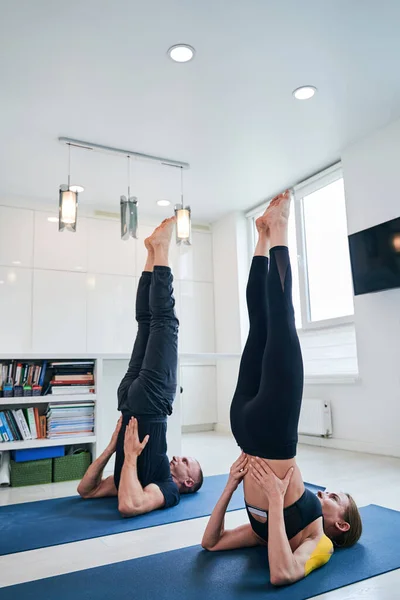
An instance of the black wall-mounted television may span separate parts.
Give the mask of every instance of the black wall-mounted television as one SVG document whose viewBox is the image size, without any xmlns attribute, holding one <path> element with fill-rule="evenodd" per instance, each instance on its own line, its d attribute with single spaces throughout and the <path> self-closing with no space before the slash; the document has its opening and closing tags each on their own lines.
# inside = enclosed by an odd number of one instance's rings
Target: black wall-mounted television
<svg viewBox="0 0 400 600">
<path fill-rule="evenodd" d="M 400 287 L 400 217 L 353 234 L 349 236 L 349 245 L 354 291 L 355 295 L 359 295 L 384 290 Z"/>
</svg>

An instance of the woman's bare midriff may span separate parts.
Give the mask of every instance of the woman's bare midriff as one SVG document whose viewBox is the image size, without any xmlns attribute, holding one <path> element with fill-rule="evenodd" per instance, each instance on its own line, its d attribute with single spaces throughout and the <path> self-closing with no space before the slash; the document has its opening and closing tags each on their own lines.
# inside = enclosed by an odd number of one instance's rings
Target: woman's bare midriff
<svg viewBox="0 0 400 600">
<path fill-rule="evenodd" d="M 285 508 L 297 502 L 304 492 L 305 488 L 301 473 L 294 457 L 293 459 L 283 460 L 262 459 L 274 472 L 280 479 L 284 478 L 289 468 L 294 467 L 294 471 L 288 488 L 285 495 L 284 504 Z M 244 495 L 246 503 L 262 510 L 269 511 L 269 503 L 267 498 L 249 472 L 245 476 L 243 481 L 244 489 Z M 302 542 L 316 531 L 322 528 L 322 524 L 313 522 L 290 540 L 290 545 L 293 551 L 298 548 Z M 266 522 L 266 518 L 252 514 L 253 518 L 260 522 Z M 265 544 L 261 538 L 261 542 Z M 252 457 L 249 457 L 250 462 Z"/>
</svg>

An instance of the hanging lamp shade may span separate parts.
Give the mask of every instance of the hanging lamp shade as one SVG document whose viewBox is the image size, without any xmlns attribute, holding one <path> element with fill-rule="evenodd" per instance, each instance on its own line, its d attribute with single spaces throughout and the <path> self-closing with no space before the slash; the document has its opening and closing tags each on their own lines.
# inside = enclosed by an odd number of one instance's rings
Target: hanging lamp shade
<svg viewBox="0 0 400 600">
<path fill-rule="evenodd" d="M 77 221 L 78 193 L 70 190 L 68 185 L 61 185 L 59 192 L 59 231 L 70 230 L 68 231 L 76 232 Z"/>
<path fill-rule="evenodd" d="M 68 184 L 61 184 L 59 191 L 59 231 L 62 232 L 66 230 L 76 232 L 77 222 L 78 197 L 78 193 L 84 190 L 83 186 L 73 185 L 71 186 L 70 180 L 71 164 L 71 144 L 68 144 Z"/>
<path fill-rule="evenodd" d="M 191 245 L 191 211 L 190 206 L 184 206 L 183 197 L 183 169 L 184 168 L 180 167 L 181 174 L 180 178 L 181 192 L 181 203 L 176 205 L 175 204 L 176 227 L 176 241 L 177 245 Z"/>
<path fill-rule="evenodd" d="M 137 239 L 138 215 L 138 201 L 136 197 L 132 197 L 128 198 L 124 196 L 120 196 L 120 201 L 121 230 L 121 239 L 125 241 L 131 237 Z"/>
<path fill-rule="evenodd" d="M 120 199 L 121 234 L 121 239 L 125 241 L 131 237 L 137 239 L 138 217 L 138 200 L 135 196 L 130 197 L 130 155 L 127 156 L 128 162 L 128 167 L 127 171 L 128 179 L 128 193 L 127 197 L 123 195 Z"/>
<path fill-rule="evenodd" d="M 191 210 L 189 205 L 185 207 L 181 204 L 175 206 L 176 226 L 176 243 L 179 245 L 183 244 L 186 245 L 191 245 Z"/>
</svg>

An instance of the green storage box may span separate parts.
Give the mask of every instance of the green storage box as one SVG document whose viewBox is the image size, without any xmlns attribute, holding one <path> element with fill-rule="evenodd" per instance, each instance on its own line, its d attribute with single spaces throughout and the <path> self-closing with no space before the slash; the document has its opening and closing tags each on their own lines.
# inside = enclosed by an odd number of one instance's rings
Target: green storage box
<svg viewBox="0 0 400 600">
<path fill-rule="evenodd" d="M 10 461 L 11 471 L 11 486 L 14 487 L 51 483 L 52 479 L 52 458 L 47 459 L 34 460 L 23 462 L 16 462 L 13 460 Z"/>
<path fill-rule="evenodd" d="M 53 482 L 58 482 L 81 479 L 84 475 L 91 462 L 91 456 L 89 451 L 82 452 L 53 459 Z"/>
</svg>

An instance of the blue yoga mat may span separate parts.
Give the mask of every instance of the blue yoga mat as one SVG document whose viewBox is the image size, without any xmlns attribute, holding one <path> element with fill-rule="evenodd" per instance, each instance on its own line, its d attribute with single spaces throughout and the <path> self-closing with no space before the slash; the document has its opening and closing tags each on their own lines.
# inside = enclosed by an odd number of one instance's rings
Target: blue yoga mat
<svg viewBox="0 0 400 600">
<path fill-rule="evenodd" d="M 195 494 L 183 495 L 178 506 L 163 510 L 159 510 L 133 518 L 125 519 L 120 516 L 117 509 L 117 498 L 110 498 L 83 500 L 77 496 L 33 502 L 11 505 L 0 507 L 0 555 L 8 554 L 130 531 L 206 516 L 211 513 L 227 481 L 227 475 L 218 475 L 205 478 L 202 488 Z M 244 509 L 243 491 L 241 485 L 233 496 L 229 506 L 230 511 Z M 323 488 L 309 484 L 305 484 L 314 492 Z"/>
<path fill-rule="evenodd" d="M 360 542 L 351 549 L 337 550 L 328 564 L 292 586 L 277 589 L 270 585 L 267 564 L 267 549 L 257 548 L 216 553 L 207 552 L 196 546 L 118 563 L 0 589 L 1 600 L 36 600 L 40 598 L 56 598 L 60 600 L 107 600 L 116 597 L 120 600 L 131 600 L 136 597 L 145 600 L 203 600 L 207 598 L 214 600 L 304 600 L 332 590 L 400 568 L 400 513 L 373 505 L 361 509 L 364 527 L 364 532 Z"/>
</svg>

